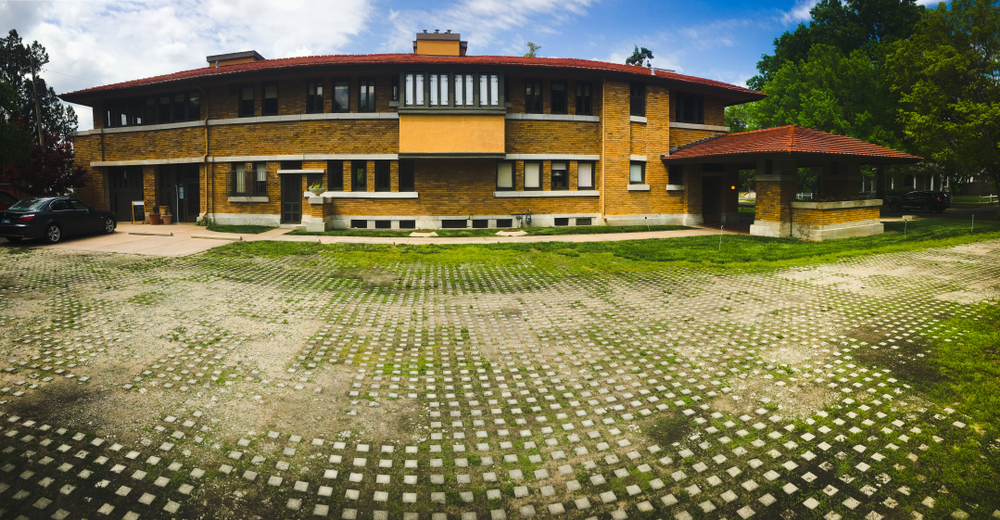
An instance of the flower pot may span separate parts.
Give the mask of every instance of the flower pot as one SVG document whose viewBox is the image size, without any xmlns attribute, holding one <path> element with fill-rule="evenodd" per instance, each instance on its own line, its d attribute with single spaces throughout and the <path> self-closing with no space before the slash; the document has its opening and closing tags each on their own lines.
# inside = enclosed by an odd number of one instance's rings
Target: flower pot
<svg viewBox="0 0 1000 520">
<path fill-rule="evenodd" d="M 160 206 L 159 210 L 160 216 L 164 216 L 171 213 L 170 211 L 170 207 L 168 206 Z"/>
<path fill-rule="evenodd" d="M 318 197 L 320 196 L 326 191 L 325 188 L 309 188 L 309 190 L 314 196 Z"/>
<path fill-rule="evenodd" d="M 172 224 L 172 215 L 168 214 L 164 215 L 162 215 L 162 218 L 163 224 L 167 225 Z"/>
<path fill-rule="evenodd" d="M 149 224 L 152 225 L 159 225 L 161 222 L 161 217 L 159 214 L 155 213 L 150 213 L 148 214 Z"/>
</svg>

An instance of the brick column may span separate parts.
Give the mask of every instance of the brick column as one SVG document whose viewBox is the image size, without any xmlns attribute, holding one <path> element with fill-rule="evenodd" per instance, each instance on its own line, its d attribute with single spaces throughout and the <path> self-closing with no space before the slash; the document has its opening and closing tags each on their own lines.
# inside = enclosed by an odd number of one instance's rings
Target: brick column
<svg viewBox="0 0 1000 520">
<path fill-rule="evenodd" d="M 755 174 L 756 194 L 756 212 L 754 224 L 750 228 L 750 235 L 777 237 L 790 237 L 792 220 L 791 211 L 791 203 L 795 200 L 797 183 L 798 178 L 795 160 L 776 160 L 770 161 L 760 160 Z"/>
<path fill-rule="evenodd" d="M 143 179 L 144 205 L 145 213 L 152 213 L 152 206 L 158 204 L 159 196 L 159 188 L 158 181 L 159 175 L 158 166 L 149 166 L 143 166 Z M 148 224 L 148 216 L 144 221 Z"/>
</svg>

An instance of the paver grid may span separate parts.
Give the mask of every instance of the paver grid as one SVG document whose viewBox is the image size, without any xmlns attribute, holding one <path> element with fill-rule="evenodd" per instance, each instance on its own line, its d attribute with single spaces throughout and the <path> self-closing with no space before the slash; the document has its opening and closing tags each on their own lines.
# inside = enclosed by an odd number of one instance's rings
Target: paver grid
<svg viewBox="0 0 1000 520">
<path fill-rule="evenodd" d="M 808 511 L 826 518 L 882 518 L 904 510 L 913 518 L 967 515 L 977 504 L 953 512 L 934 508 L 946 489 L 931 497 L 912 494 L 904 482 L 934 478 L 920 462 L 927 450 L 949 450 L 944 432 L 965 429 L 964 419 L 913 397 L 890 369 L 923 357 L 922 340 L 944 335 L 943 319 L 971 314 L 967 301 L 993 296 L 981 290 L 983 280 L 997 279 L 999 242 L 980 252 L 954 249 L 895 254 L 767 274 L 721 277 L 700 271 L 668 268 L 656 273 L 579 277 L 545 266 L 464 266 L 388 265 L 362 270 L 331 254 L 272 260 L 197 258 L 167 260 L 92 254 L 81 258 L 34 252 L 0 268 L 0 384 L 0 518 L 145 518 L 185 516 L 203 510 L 205 498 L 218 499 L 219 510 L 245 498 L 287 517 L 380 518 L 522 518 L 551 515 L 606 518 L 770 518 Z M 137 441 L 98 436 L 78 421 L 37 420 L 17 403 L 74 381 L 86 391 L 128 393 L 139 399 L 165 398 L 174 411 L 135 417 L 145 430 Z M 237 436 L 224 434 L 222 408 L 287 400 L 321 401 L 325 395 L 345 405 L 344 413 L 321 436 L 260 428 Z M 288 323 L 315 326 L 286 359 L 271 359 L 251 346 Z M 407 405 L 419 410 L 411 423 L 384 435 L 359 419 L 376 409 L 388 414 Z M 202 304 L 192 308 L 173 303 L 176 295 L 197 291 Z M 138 344 L 144 331 L 157 332 L 155 354 Z M 933 432 L 907 426 L 920 417 L 940 426 Z M 247 321 L 262 325 L 249 331 L 233 326 Z M 154 315 L 126 312 L 133 308 L 158 309 Z M 931 260 L 939 265 L 930 276 L 922 269 Z"/>
</svg>

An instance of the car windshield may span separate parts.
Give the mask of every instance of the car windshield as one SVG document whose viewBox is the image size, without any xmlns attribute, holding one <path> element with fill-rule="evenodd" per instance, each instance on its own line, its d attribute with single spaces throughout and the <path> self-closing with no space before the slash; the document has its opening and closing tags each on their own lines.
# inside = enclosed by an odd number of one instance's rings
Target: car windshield
<svg viewBox="0 0 1000 520">
<path fill-rule="evenodd" d="M 12 210 L 37 211 L 45 204 L 48 199 L 34 197 L 30 197 L 21 200 L 14 204 L 9 208 Z"/>
</svg>

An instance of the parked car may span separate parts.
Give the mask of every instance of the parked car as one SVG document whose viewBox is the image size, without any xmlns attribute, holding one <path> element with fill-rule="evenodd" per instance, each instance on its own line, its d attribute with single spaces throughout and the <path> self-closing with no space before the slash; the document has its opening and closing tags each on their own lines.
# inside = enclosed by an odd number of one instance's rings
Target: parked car
<svg viewBox="0 0 1000 520">
<path fill-rule="evenodd" d="M 114 233 L 117 223 L 113 212 L 94 209 L 75 197 L 29 197 L 16 202 L 7 209 L 0 212 L 0 235 L 11 242 L 17 242 L 24 238 L 39 238 L 51 243 L 56 243 L 68 236 L 98 233 Z"/>
<path fill-rule="evenodd" d="M 950 206 L 951 198 L 949 193 L 937 191 L 912 191 L 900 197 L 890 199 L 886 205 L 892 211 L 900 211 L 904 209 L 915 209 L 925 213 L 936 212 L 941 213 Z"/>
<path fill-rule="evenodd" d="M 0 210 L 6 210 L 18 200 L 17 198 L 4 191 L 0 191 Z"/>
</svg>

